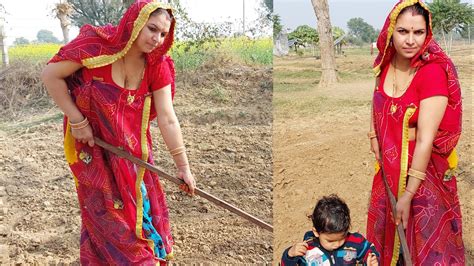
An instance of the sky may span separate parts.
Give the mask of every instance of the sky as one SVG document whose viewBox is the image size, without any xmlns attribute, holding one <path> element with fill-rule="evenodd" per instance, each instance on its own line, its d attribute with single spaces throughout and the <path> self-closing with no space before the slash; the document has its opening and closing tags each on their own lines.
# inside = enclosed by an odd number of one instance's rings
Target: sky
<svg viewBox="0 0 474 266">
<path fill-rule="evenodd" d="M 330 13 L 330 17 L 332 26 L 337 26 L 347 31 L 347 21 L 352 18 L 360 17 L 366 22 L 371 25 L 376 29 L 381 29 L 389 12 L 398 1 L 399 0 L 328 0 Z M 282 23 L 285 29 L 291 29 L 287 32 L 290 32 L 300 25 L 307 25 L 316 28 L 316 18 L 313 7 L 310 0 L 274 0 L 274 12 L 279 15 L 280 15 Z M 469 2 L 472 0 L 461 0 L 461 2 Z M 428 3 L 433 1 L 424 1 Z"/>
<path fill-rule="evenodd" d="M 63 39 L 59 21 L 58 19 L 54 17 L 51 11 L 59 0 L 0 0 L 7 12 L 6 19 L 7 23 L 5 29 L 7 37 L 7 45 L 11 45 L 16 38 L 23 37 L 31 41 L 35 39 L 39 30 L 44 29 L 50 30 L 59 40 Z M 197 22 L 221 22 L 228 21 L 232 22 L 239 21 L 241 24 L 243 13 L 243 1 L 245 1 L 246 19 L 247 23 L 251 23 L 251 21 L 256 19 L 258 15 L 256 9 L 260 1 L 252 0 L 181 0 L 182 6 L 185 7 L 192 19 Z M 70 39 L 74 38 L 78 33 L 79 29 L 73 26 L 70 31 Z"/>
<path fill-rule="evenodd" d="M 363 0 L 359 1 L 339 0 L 329 0 L 330 17 L 332 26 L 337 26 L 345 30 L 347 29 L 347 21 L 351 18 L 360 17 L 364 19 L 364 21 L 371 25 L 376 29 L 380 29 L 382 27 L 386 17 L 395 3 L 397 2 L 393 0 Z M 281 20 L 284 27 L 293 30 L 300 25 L 307 25 L 316 28 L 316 18 L 313 7 L 310 0 L 274 0 L 274 9 L 275 13 L 281 16 Z"/>
</svg>

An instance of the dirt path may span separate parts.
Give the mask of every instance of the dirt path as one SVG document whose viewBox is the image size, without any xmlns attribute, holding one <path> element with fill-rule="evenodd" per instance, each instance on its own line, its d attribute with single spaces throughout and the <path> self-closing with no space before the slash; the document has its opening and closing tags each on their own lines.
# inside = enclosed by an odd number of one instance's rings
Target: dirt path
<svg viewBox="0 0 474 266">
<path fill-rule="evenodd" d="M 365 234 L 367 208 L 374 170 L 374 159 L 370 152 L 366 134 L 369 124 L 370 100 L 374 82 L 363 71 L 359 71 L 361 79 L 346 72 L 340 73 L 343 77 L 342 83 L 333 88 L 317 89 L 315 80 L 311 78 L 294 80 L 292 76 L 313 71 L 313 75 L 307 74 L 308 77 L 319 77 L 320 68 L 314 59 L 290 57 L 282 59 L 278 58 L 274 59 L 274 101 L 273 151 L 274 155 L 274 225 L 276 229 L 274 235 L 274 262 L 278 262 L 284 249 L 296 242 L 300 241 L 305 232 L 312 228 L 311 221 L 306 216 L 310 214 L 316 202 L 321 196 L 336 193 L 346 200 L 351 211 L 352 231 L 358 231 Z M 463 216 L 463 234 L 466 247 L 468 262 L 474 263 L 474 223 L 472 218 L 474 211 L 472 200 L 474 193 L 472 154 L 472 82 L 469 78 L 472 71 L 472 58 L 464 57 L 459 53 L 454 56 L 457 66 L 461 68 L 461 77 L 464 99 L 464 132 L 458 147 L 460 160 L 458 180 L 458 186 Z M 358 56 L 337 59 L 338 64 L 347 70 L 347 64 L 357 62 L 356 68 L 364 64 L 370 65 L 371 59 Z"/>
<path fill-rule="evenodd" d="M 186 73 L 186 78 L 178 76 L 177 92 L 175 102 L 176 110 L 180 119 L 193 173 L 197 178 L 199 187 L 272 224 L 272 210 L 271 97 L 271 70 L 267 68 L 258 68 L 234 65 L 205 67 L 195 73 Z M 78 264 L 80 216 L 74 184 L 63 155 L 61 115 L 55 107 L 48 109 L 33 110 L 27 115 L 11 119 L 7 117 L 0 122 L 0 200 L 1 228 L 3 264 L 64 263 Z M 170 182 L 162 181 L 167 196 L 173 233 L 175 240 L 176 263 L 206 262 L 229 263 L 255 262 L 268 264 L 272 259 L 272 234 L 200 198 L 191 198 L 176 189 Z M 158 127 L 154 123 L 151 130 L 155 140 L 154 153 L 156 164 L 168 173 L 174 173 L 174 168 L 161 140 Z"/>
</svg>

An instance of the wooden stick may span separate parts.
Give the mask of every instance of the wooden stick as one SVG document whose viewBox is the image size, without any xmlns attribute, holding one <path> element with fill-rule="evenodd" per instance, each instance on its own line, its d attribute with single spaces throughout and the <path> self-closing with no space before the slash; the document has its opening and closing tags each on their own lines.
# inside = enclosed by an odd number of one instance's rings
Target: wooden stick
<svg viewBox="0 0 474 266">
<path fill-rule="evenodd" d="M 403 227 L 403 223 L 399 223 L 397 227 L 397 231 L 400 239 L 401 247 L 402 245 L 403 257 L 405 262 L 405 266 L 412 266 L 411 256 L 408 247 L 404 229 Z M 396 218 L 396 204 L 397 202 L 395 197 L 390 188 L 383 169 L 383 165 L 381 161 L 382 159 L 379 162 L 383 181 L 384 181 L 385 188 L 389 197 L 392 212 L 394 220 L 395 222 Z"/>
<path fill-rule="evenodd" d="M 109 144 L 100 139 L 96 137 L 94 139 L 96 144 L 101 147 L 121 157 L 131 161 L 137 165 L 145 168 L 152 172 L 156 173 L 160 176 L 178 185 L 185 184 L 183 180 L 170 175 L 162 171 L 155 166 L 148 163 L 142 160 L 131 155 L 125 151 Z M 224 208 L 242 217 L 264 229 L 273 232 L 273 226 L 230 204 L 200 189 L 196 187 L 194 191 L 196 195 L 200 196 L 208 200 L 216 205 Z"/>
</svg>

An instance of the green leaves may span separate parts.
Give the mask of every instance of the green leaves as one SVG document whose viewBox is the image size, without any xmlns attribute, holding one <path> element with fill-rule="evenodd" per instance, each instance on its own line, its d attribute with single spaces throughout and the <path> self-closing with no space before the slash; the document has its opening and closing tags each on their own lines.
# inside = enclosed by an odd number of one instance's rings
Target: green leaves
<svg viewBox="0 0 474 266">
<path fill-rule="evenodd" d="M 298 40 L 303 43 L 309 43 L 314 44 L 318 42 L 319 40 L 319 36 L 316 30 L 316 29 L 313 28 L 307 25 L 302 25 L 297 27 L 294 31 L 289 34 L 289 39 L 294 39 Z"/>
<path fill-rule="evenodd" d="M 433 29 L 435 33 L 439 33 L 443 32 L 447 34 L 453 30 L 460 32 L 464 28 L 468 25 L 474 23 L 474 15 L 473 10 L 470 4 L 466 3 L 461 3 L 460 0 L 434 0 L 433 3 L 428 3 L 429 10 L 432 14 L 432 23 Z"/>
<path fill-rule="evenodd" d="M 347 26 L 351 35 L 362 41 L 366 43 L 370 43 L 375 41 L 377 37 L 377 34 L 375 30 L 371 25 L 366 22 L 361 18 L 352 18 L 347 22 Z"/>
</svg>

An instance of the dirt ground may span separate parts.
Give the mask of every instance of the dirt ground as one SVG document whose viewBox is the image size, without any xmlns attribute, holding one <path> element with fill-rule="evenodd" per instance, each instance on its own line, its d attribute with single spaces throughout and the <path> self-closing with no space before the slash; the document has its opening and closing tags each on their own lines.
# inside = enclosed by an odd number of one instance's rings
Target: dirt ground
<svg viewBox="0 0 474 266">
<path fill-rule="evenodd" d="M 180 120 L 192 170 L 198 181 L 198 187 L 260 218 L 268 223 L 272 223 L 272 164 L 271 141 L 272 115 L 271 111 L 272 89 L 272 77 L 271 68 L 243 66 L 232 63 L 212 62 L 194 72 L 178 73 L 177 93 L 175 99 L 175 109 Z M 79 261 L 79 248 L 80 214 L 73 180 L 63 156 L 62 141 L 62 117 L 57 108 L 47 103 L 46 107 L 25 109 L 21 114 L 11 115 L 4 109 L 0 123 L 0 199 L 1 239 L 0 248 L 3 260 L 0 264 L 53 265 L 61 263 L 78 265 Z M 175 242 L 176 264 L 187 264 L 199 262 L 230 263 L 270 263 L 273 255 L 272 234 L 221 208 L 215 206 L 204 199 L 187 197 L 168 181 L 162 181 L 167 197 Z M 161 139 L 157 125 L 153 122 L 152 133 L 155 138 L 154 151 L 157 166 L 169 173 L 175 173 L 174 167 Z M 3 72 L 0 82 L 8 82 L 8 73 Z M 30 75 L 37 76 L 39 71 Z"/>
<path fill-rule="evenodd" d="M 313 58 L 292 56 L 281 58 L 274 58 L 274 114 L 273 137 L 274 181 L 274 263 L 279 262 L 284 249 L 301 240 L 305 232 L 311 229 L 312 225 L 307 216 L 311 214 L 317 200 L 324 195 L 336 193 L 346 200 L 351 211 L 352 231 L 358 231 L 365 234 L 368 201 L 374 172 L 374 157 L 369 151 L 369 143 L 366 136 L 369 127 L 370 101 L 374 83 L 369 68 L 374 58 L 367 53 L 366 55 L 356 54 L 337 58 L 341 83 L 334 87 L 321 89 L 317 88 L 317 81 L 321 71 L 320 62 Z M 472 47 L 456 47 L 451 55 L 459 71 L 464 98 L 463 133 L 458 148 L 460 161 L 458 175 L 458 188 L 463 214 L 463 234 L 468 265 L 474 265 L 474 224 L 473 220 L 474 210 L 473 202 L 474 192 L 472 149 L 472 97 L 473 87 L 472 78 L 473 68 Z"/>
</svg>

